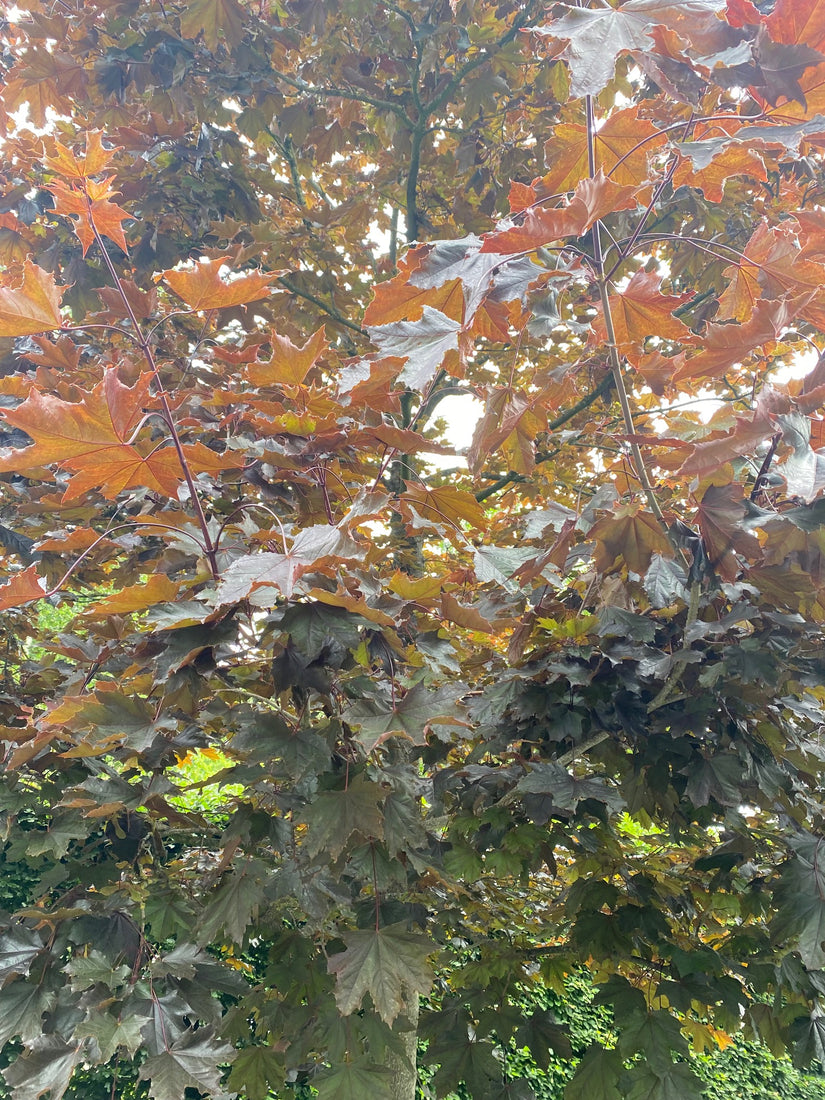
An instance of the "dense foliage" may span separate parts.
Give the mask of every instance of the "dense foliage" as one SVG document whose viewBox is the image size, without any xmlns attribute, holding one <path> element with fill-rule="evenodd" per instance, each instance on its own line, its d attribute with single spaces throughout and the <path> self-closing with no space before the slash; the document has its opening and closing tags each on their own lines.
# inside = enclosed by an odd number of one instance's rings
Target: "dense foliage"
<svg viewBox="0 0 825 1100">
<path fill-rule="evenodd" d="M 4 913 L 0 938 L 0 1039 L 14 1100 L 61 1099 L 76 1067 L 125 1063 L 157 1100 L 315 1088 L 322 1100 L 412 1097 L 417 1037 L 433 1094 L 528 1100 L 532 1086 L 510 1072 L 503 1051 L 527 1049 L 539 1067 L 571 1050 L 568 1029 L 543 1002 L 525 1015 L 523 989 L 564 991 L 565 977 L 585 965 L 614 1016 L 616 1047 L 594 1042 L 565 1091 L 567 1100 L 693 1100 L 703 1087 L 685 1059 L 741 1031 L 802 1064 L 825 1057 L 825 886 L 822 787 L 825 429 L 823 146 L 825 139 L 825 6 L 817 0 L 595 0 L 582 6 L 507 1 L 240 0 L 32 0 L 3 23 L 0 336 L 0 540 L 5 568 L 0 800 L 8 860 L 31 869 L 33 903 Z M 466 456 L 447 445 L 438 407 L 447 396 L 483 410 Z M 194 782 L 181 765 L 195 752 L 218 767 Z"/>
</svg>

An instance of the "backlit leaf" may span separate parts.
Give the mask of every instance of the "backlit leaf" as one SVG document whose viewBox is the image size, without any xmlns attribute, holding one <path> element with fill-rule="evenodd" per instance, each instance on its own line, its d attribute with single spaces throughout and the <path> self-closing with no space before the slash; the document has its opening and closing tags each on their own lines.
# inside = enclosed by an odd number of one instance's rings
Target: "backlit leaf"
<svg viewBox="0 0 825 1100">
<path fill-rule="evenodd" d="M 257 271 L 245 273 L 225 279 L 220 276 L 227 261 L 217 258 L 212 260 L 203 260 L 190 269 L 183 268 L 164 271 L 163 278 L 171 288 L 193 311 L 206 311 L 227 308 L 255 301 L 268 296 L 270 284 L 281 272 L 267 272 Z"/>
<path fill-rule="evenodd" d="M 56 287 L 53 276 L 27 260 L 24 266 L 22 280 L 18 285 L 0 286 L 0 337 L 16 337 L 46 332 L 59 327 L 61 323 L 60 304 L 63 288 Z"/>
</svg>

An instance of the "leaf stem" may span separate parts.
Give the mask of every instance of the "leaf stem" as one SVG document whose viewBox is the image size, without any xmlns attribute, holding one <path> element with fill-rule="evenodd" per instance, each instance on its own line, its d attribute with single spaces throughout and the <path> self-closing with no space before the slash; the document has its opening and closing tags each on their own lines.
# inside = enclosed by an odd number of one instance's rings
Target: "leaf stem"
<svg viewBox="0 0 825 1100">
<path fill-rule="evenodd" d="M 135 331 L 138 343 L 156 382 L 163 413 L 189 492 L 203 538 L 203 547 L 212 576 L 216 581 L 219 577 L 216 552 L 210 535 L 207 520 L 196 487 L 193 475 L 184 451 L 170 405 L 151 346 L 143 333 L 128 297 L 93 219 L 93 213 L 90 199 L 86 193 L 87 214 L 97 243 Z"/>
</svg>

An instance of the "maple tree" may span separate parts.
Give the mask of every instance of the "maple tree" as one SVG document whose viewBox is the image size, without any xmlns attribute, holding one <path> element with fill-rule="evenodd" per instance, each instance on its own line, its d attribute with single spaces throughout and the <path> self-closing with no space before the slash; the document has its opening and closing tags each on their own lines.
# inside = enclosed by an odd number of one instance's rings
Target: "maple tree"
<svg viewBox="0 0 825 1100">
<path fill-rule="evenodd" d="M 3 25 L 0 341 L 0 532 L 5 649 L 0 715 L 5 861 L 37 872 L 28 899 L 0 920 L 0 1045 L 19 1044 L 4 1076 L 16 1100 L 63 1096 L 78 1066 L 117 1065 L 156 1100 L 239 1094 L 257 1100 L 308 1083 L 322 1099 L 414 1097 L 417 1039 L 435 1092 L 529 1100 L 507 1052 L 527 1048 L 539 1065 L 571 1052 L 564 1029 L 547 1010 L 523 1014 L 519 992 L 587 966 L 616 1017 L 617 1047 L 584 1052 L 567 1098 L 660 1100 L 701 1095 L 685 1057 L 741 1030 L 803 1063 L 825 1058 L 822 750 L 825 488 L 824 222 L 825 10 L 819 0 L 596 0 L 591 4 L 289 0 L 282 3 L 69 1 L 54 9 L 33 2 Z M 465 457 L 445 441 L 440 402 L 460 394 L 483 410 Z M 190 758 L 215 762 L 206 781 L 186 778 Z M 210 810 L 195 796 L 204 786 L 221 792 Z"/>
</svg>

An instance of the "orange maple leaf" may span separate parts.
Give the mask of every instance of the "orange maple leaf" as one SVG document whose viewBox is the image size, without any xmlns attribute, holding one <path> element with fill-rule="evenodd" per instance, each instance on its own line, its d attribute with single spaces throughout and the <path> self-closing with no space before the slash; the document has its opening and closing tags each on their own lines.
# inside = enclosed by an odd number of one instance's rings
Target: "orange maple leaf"
<svg viewBox="0 0 825 1100">
<path fill-rule="evenodd" d="M 223 258 L 202 260 L 191 269 L 171 269 L 163 272 L 163 279 L 179 297 L 194 311 L 206 311 L 236 306 L 255 301 L 267 296 L 271 284 L 283 271 L 264 272 L 254 271 L 235 276 L 227 281 L 221 278 L 221 270 L 228 262 Z"/>
<path fill-rule="evenodd" d="M 273 351 L 270 359 L 265 362 L 255 361 L 249 364 L 247 372 L 249 379 L 255 386 L 278 385 L 300 385 L 327 346 L 323 325 L 300 346 L 295 345 L 289 338 L 275 334 L 268 336 Z"/>
<path fill-rule="evenodd" d="M 576 187 L 571 201 L 565 206 L 549 209 L 534 208 L 524 212 L 523 219 L 519 225 L 487 235 L 480 252 L 508 254 L 532 251 L 555 240 L 568 236 L 579 237 L 588 231 L 596 221 L 610 213 L 636 206 L 635 187 L 619 185 L 606 177 L 601 169 L 595 177 L 582 179 Z"/>
<path fill-rule="evenodd" d="M 683 340 L 691 335 L 688 328 L 673 314 L 673 310 L 691 296 L 687 293 L 678 296 L 664 295 L 659 290 L 661 278 L 653 273 L 638 271 L 622 292 L 610 295 L 609 301 L 612 315 L 617 349 L 634 365 L 640 361 L 642 348 L 649 337 L 671 340 Z M 594 336 L 600 342 L 607 341 L 607 330 L 601 308 L 592 324 Z"/>
<path fill-rule="evenodd" d="M 0 610 L 16 607 L 43 598 L 47 591 L 45 583 L 42 578 L 38 575 L 36 566 L 32 565 L 25 570 L 15 574 L 8 583 L 0 587 Z"/>
<path fill-rule="evenodd" d="M 616 184 L 637 186 L 647 178 L 647 162 L 649 154 L 662 145 L 667 139 L 650 121 L 639 117 L 636 107 L 614 112 L 596 133 L 594 138 L 596 163 Z M 585 125 L 562 123 L 556 126 L 553 136 L 544 145 L 545 162 L 551 167 L 539 181 L 544 195 L 557 194 L 571 190 L 589 174 L 587 131 Z"/>
<path fill-rule="evenodd" d="M 34 445 L 13 451 L 0 461 L 0 472 L 23 471 L 54 465 L 73 472 L 64 499 L 70 500 L 90 490 L 99 490 L 110 500 L 124 489 L 141 485 L 175 498 L 183 476 L 175 450 L 165 442 L 160 445 L 150 440 L 133 443 L 131 439 L 144 416 L 143 406 L 151 401 L 148 393 L 152 375 L 144 375 L 132 389 L 120 383 L 115 369 L 109 369 L 100 383 L 79 402 L 67 402 L 33 388 L 25 401 L 14 410 L 2 410 L 6 421 L 32 437 Z"/>
<path fill-rule="evenodd" d="M 79 180 L 97 174 L 108 165 L 114 155 L 121 147 L 106 149 L 102 147 L 102 131 L 91 131 L 86 133 L 86 151 L 79 155 L 70 148 L 55 140 L 47 139 L 47 147 L 53 151 L 42 159 L 48 169 L 65 178 Z"/>
<path fill-rule="evenodd" d="M 95 230 L 101 236 L 105 236 L 115 241 L 123 251 L 127 252 L 128 248 L 122 226 L 124 220 L 133 217 L 125 209 L 110 201 L 112 196 L 119 193 L 111 190 L 112 176 L 100 181 L 86 179 L 80 188 L 57 181 L 47 186 L 56 199 L 55 213 L 78 219 L 75 223 L 75 232 L 83 247 L 84 256 L 95 239 Z"/>
<path fill-rule="evenodd" d="M 825 7 L 820 0 L 779 0 L 765 23 L 774 42 L 789 44 L 802 44 L 822 52 L 825 47 Z"/>
<path fill-rule="evenodd" d="M 63 289 L 56 286 L 52 275 L 27 260 L 24 266 L 22 282 L 19 286 L 0 286 L 0 337 L 12 337 L 32 335 L 59 328 L 61 323 L 60 304 Z"/>
</svg>

